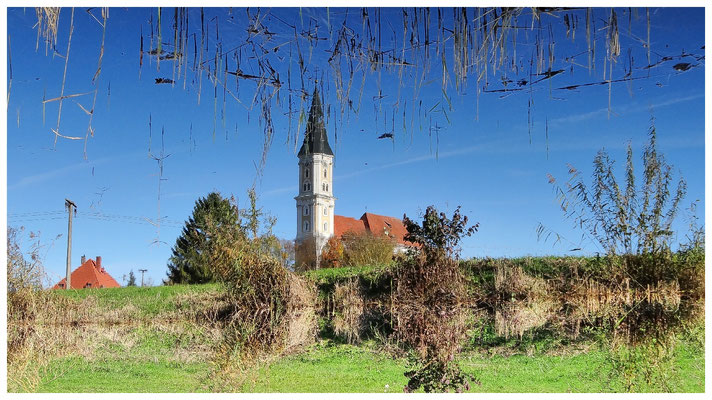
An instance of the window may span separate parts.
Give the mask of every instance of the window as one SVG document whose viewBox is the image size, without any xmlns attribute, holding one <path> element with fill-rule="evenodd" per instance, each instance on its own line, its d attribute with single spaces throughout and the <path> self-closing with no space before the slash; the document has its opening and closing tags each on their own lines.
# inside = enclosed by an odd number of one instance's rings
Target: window
<svg viewBox="0 0 712 400">
<path fill-rule="evenodd" d="M 303 186 L 303 191 L 309 191 L 311 190 L 311 186 L 310 183 L 304 183 Z"/>
<path fill-rule="evenodd" d="M 323 209 L 323 214 L 324 216 L 328 215 L 327 209 L 325 206 Z"/>
<path fill-rule="evenodd" d="M 323 174 L 324 178 L 327 178 L 327 171 L 328 170 L 324 169 Z"/>
<path fill-rule="evenodd" d="M 329 185 L 328 184 L 329 183 L 325 184 L 325 191 L 327 191 L 328 193 L 329 189 Z"/>
<path fill-rule="evenodd" d="M 310 231 L 309 230 L 309 223 L 308 221 L 304 221 L 303 226 L 303 230 L 306 232 Z"/>
<path fill-rule="evenodd" d="M 307 168 L 305 168 L 304 172 L 305 178 L 309 178 L 309 169 Z"/>
<path fill-rule="evenodd" d="M 307 216 L 309 215 L 309 211 L 310 207 L 308 206 L 303 206 L 303 215 Z"/>
<path fill-rule="evenodd" d="M 322 183 L 322 190 L 324 191 L 328 190 L 326 188 L 326 183 Z"/>
<path fill-rule="evenodd" d="M 327 223 L 325 222 L 323 226 L 324 228 L 325 233 L 327 230 Z"/>
</svg>

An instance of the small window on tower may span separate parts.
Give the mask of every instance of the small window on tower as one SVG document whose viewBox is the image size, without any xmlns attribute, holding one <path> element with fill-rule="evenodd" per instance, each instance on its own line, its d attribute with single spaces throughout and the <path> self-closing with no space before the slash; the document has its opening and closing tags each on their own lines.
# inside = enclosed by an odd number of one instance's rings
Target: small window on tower
<svg viewBox="0 0 712 400">
<path fill-rule="evenodd" d="M 327 231 L 327 223 L 324 223 L 323 227 L 324 225 L 324 231 Z"/>
<path fill-rule="evenodd" d="M 305 168 L 305 178 L 309 178 L 309 169 L 307 168 Z"/>
<path fill-rule="evenodd" d="M 326 188 L 326 183 L 322 183 L 322 190 L 324 191 L 328 190 Z"/>
<path fill-rule="evenodd" d="M 304 221 L 303 226 L 304 231 L 307 232 L 309 231 L 309 223 L 308 221 Z"/>
<path fill-rule="evenodd" d="M 327 182 L 326 186 L 326 190 L 328 193 L 329 189 L 329 186 Z"/>
<path fill-rule="evenodd" d="M 323 174 L 324 178 L 328 177 L 327 176 L 327 171 L 325 168 Z"/>
<path fill-rule="evenodd" d="M 323 215 L 326 216 L 328 214 L 327 209 L 325 206 L 323 209 Z"/>
</svg>

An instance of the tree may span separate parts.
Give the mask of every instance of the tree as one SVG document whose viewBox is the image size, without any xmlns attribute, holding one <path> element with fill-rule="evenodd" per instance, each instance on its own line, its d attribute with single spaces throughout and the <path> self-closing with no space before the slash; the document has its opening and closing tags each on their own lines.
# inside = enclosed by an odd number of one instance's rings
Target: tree
<svg viewBox="0 0 712 400">
<path fill-rule="evenodd" d="M 326 244 L 322 250 L 321 259 L 321 268 L 336 268 L 341 267 L 344 259 L 344 246 L 341 240 L 338 237 L 334 236 L 328 239 Z"/>
<path fill-rule="evenodd" d="M 221 227 L 239 226 L 239 214 L 237 206 L 230 200 L 223 198 L 220 194 L 213 192 L 206 197 L 197 200 L 191 217 L 187 220 L 180 236 L 176 241 L 168 265 L 168 274 L 167 284 L 193 283 L 206 283 L 214 280 L 212 268 L 206 254 L 210 253 L 210 248 L 213 242 L 207 231 L 221 231 Z M 229 229 L 234 234 L 244 234 L 244 229 Z"/>
<path fill-rule="evenodd" d="M 672 167 L 657 150 L 655 125 L 651 125 L 649 132 L 649 141 L 642 156 L 643 172 L 642 177 L 642 186 L 636 186 L 632 147 L 628 144 L 625 172 L 625 184 L 619 184 L 614 174 L 613 168 L 614 162 L 603 148 L 595 157 L 593 163 L 593 181 L 589 187 L 584 183 L 579 170 L 569 165 L 570 178 L 564 189 L 556 184 L 556 179 L 550 175 L 549 180 L 553 186 L 562 210 L 567 218 L 573 219 L 575 226 L 584 229 L 583 236 L 600 245 L 607 254 L 643 254 L 656 253 L 670 249 L 674 235 L 672 224 L 678 214 L 680 203 L 686 193 L 686 181 L 679 176 L 676 190 L 671 191 L 673 182 Z M 547 237 L 552 233 L 541 225 L 538 228 L 538 235 Z"/>
<path fill-rule="evenodd" d="M 40 239 L 38 234 L 30 232 L 28 236 L 31 241 L 27 253 L 23 253 L 23 249 L 24 227 L 16 228 L 7 226 L 7 281 L 8 297 L 12 293 L 25 289 L 36 290 L 41 289 L 46 276 L 43 263 L 43 259 L 39 251 L 44 247 L 40 244 Z"/>
<path fill-rule="evenodd" d="M 132 269 L 131 270 L 128 277 L 128 281 L 126 286 L 136 286 L 136 279 Z"/>
</svg>

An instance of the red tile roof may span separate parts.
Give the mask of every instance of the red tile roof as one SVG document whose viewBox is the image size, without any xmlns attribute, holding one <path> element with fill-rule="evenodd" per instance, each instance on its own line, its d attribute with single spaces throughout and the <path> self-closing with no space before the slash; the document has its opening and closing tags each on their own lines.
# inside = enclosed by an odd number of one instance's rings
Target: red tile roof
<svg viewBox="0 0 712 400">
<path fill-rule="evenodd" d="M 401 219 L 368 213 L 365 213 L 360 219 L 364 221 L 367 228 L 372 234 L 383 234 L 395 238 L 399 244 L 408 244 L 404 239 L 407 231 Z"/>
<path fill-rule="evenodd" d="M 370 232 L 375 235 L 387 235 L 394 238 L 400 244 L 405 245 L 410 243 L 404 240 L 404 237 L 407 232 L 401 220 L 397 218 L 368 213 L 364 213 L 359 220 L 353 218 L 336 215 L 334 217 L 334 233 L 336 237 L 340 237 L 345 233 L 350 231 L 356 233 Z"/>
<path fill-rule="evenodd" d="M 94 288 L 101 288 L 120 287 L 116 280 L 101 266 L 101 258 L 97 256 L 98 264 L 94 259 L 89 259 L 71 273 L 71 289 Z M 64 289 L 66 282 L 66 278 L 64 278 L 51 289 Z"/>
<path fill-rule="evenodd" d="M 362 233 L 366 231 L 366 229 L 363 220 L 357 220 L 353 218 L 338 215 L 334 215 L 334 235 L 340 238 L 345 232 Z"/>
</svg>

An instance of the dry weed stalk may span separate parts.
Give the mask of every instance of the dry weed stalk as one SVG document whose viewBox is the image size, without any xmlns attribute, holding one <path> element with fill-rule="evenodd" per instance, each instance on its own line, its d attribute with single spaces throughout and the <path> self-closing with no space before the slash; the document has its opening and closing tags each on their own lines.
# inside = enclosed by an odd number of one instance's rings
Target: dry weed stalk
<svg viewBox="0 0 712 400">
<path fill-rule="evenodd" d="M 359 342 L 364 328 L 364 323 L 363 319 L 365 308 L 364 298 L 361 294 L 358 279 L 354 278 L 342 284 L 338 283 L 335 285 L 331 303 L 333 308 L 330 312 L 333 322 L 334 332 L 338 335 L 343 336 L 347 342 L 353 344 Z"/>
</svg>

